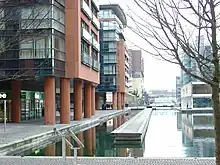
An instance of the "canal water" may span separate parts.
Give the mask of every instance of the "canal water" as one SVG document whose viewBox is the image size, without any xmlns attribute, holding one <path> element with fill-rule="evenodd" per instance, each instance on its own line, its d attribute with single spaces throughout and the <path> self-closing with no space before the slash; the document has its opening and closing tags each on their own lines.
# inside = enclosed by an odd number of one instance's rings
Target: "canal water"
<svg viewBox="0 0 220 165">
<path fill-rule="evenodd" d="M 209 137 L 201 137 L 192 138 L 190 131 L 184 131 L 181 129 L 184 124 L 181 119 L 181 114 L 172 110 L 157 110 L 153 112 L 145 139 L 144 143 L 140 146 L 135 146 L 131 144 L 122 147 L 114 145 L 114 138 L 110 133 L 113 129 L 111 125 L 106 128 L 105 126 L 100 126 L 95 128 L 96 130 L 95 140 L 93 140 L 94 144 L 89 144 L 88 146 L 88 141 L 92 141 L 92 135 L 88 133 L 93 131 L 87 131 L 81 134 L 82 140 L 86 147 L 79 152 L 78 153 L 79 156 L 114 157 L 179 157 L 214 157 L 214 153 L 215 149 L 214 139 Z M 62 156 L 62 144 L 59 140 L 51 144 L 48 151 L 48 146 L 36 148 L 17 155 L 34 156 Z M 67 153 L 73 157 L 73 150 Z"/>
</svg>

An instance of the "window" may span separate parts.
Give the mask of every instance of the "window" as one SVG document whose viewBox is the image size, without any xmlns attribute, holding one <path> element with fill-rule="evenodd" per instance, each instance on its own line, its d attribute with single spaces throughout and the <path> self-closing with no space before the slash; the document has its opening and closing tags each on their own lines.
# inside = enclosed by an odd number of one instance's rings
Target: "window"
<svg viewBox="0 0 220 165">
<path fill-rule="evenodd" d="M 81 44 L 81 52 L 84 53 L 89 54 L 89 44 L 88 44 L 84 41 L 82 39 Z"/>
<path fill-rule="evenodd" d="M 89 31 L 89 27 L 82 19 L 81 22 L 81 28 L 86 29 L 88 31 Z"/>
<path fill-rule="evenodd" d="M 106 77 L 106 75 L 103 79 L 103 84 L 104 82 L 105 86 L 111 86 L 116 85 L 116 77 L 114 76 L 110 76 Z"/>
<path fill-rule="evenodd" d="M 193 98 L 193 108 L 199 108 L 212 107 L 212 102 L 211 98 Z"/>
<path fill-rule="evenodd" d="M 116 74 L 116 65 L 106 65 L 108 66 L 104 66 L 104 74 Z"/>
<path fill-rule="evenodd" d="M 112 53 L 112 54 L 107 53 L 109 54 L 104 54 L 103 57 L 103 63 L 116 63 L 116 54 Z"/>
<path fill-rule="evenodd" d="M 103 44 L 103 48 L 104 50 L 102 51 L 109 52 L 116 52 L 116 46 L 117 48 L 116 42 L 104 42 Z"/>
</svg>

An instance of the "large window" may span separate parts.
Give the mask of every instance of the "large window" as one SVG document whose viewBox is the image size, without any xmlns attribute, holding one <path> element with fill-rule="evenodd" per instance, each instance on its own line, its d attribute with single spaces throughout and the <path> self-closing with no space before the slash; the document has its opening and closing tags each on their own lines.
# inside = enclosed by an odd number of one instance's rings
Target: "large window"
<svg viewBox="0 0 220 165">
<path fill-rule="evenodd" d="M 116 63 L 116 53 L 105 53 L 107 54 L 103 54 L 103 63 Z"/>
<path fill-rule="evenodd" d="M 31 6 L 23 7 L 21 10 L 21 18 L 20 29 L 36 29 L 49 28 L 53 28 L 63 33 L 65 32 L 65 25 L 64 27 L 65 21 L 65 14 L 63 10 L 53 5 L 35 5 L 30 7 Z"/>
<path fill-rule="evenodd" d="M 116 42 L 104 42 L 103 45 L 103 52 L 116 52 L 117 50 L 116 49 L 117 47 Z"/>
<path fill-rule="evenodd" d="M 22 59 L 35 59 L 52 58 L 52 50 L 54 50 L 54 58 L 63 61 L 65 60 L 65 41 L 64 39 L 57 36 L 52 37 L 51 36 L 41 36 L 37 37 L 28 37 L 24 39 L 22 39 L 20 43 L 20 47 L 19 58 Z M 51 41 L 51 37 L 54 40 L 53 45 L 52 45 Z"/>
<path fill-rule="evenodd" d="M 84 53 L 89 54 L 89 44 L 82 40 L 81 43 L 81 52 Z"/>
<path fill-rule="evenodd" d="M 114 31 L 105 31 L 103 34 L 103 41 L 113 41 L 111 40 L 115 41 L 113 40 L 119 40 L 119 35 Z"/>
<path fill-rule="evenodd" d="M 212 102 L 211 98 L 193 98 L 193 108 L 199 108 L 212 107 Z"/>
<path fill-rule="evenodd" d="M 106 65 L 108 66 L 104 66 L 104 74 L 116 74 L 116 65 Z"/>
<path fill-rule="evenodd" d="M 105 78 L 104 76 L 102 80 L 104 85 L 107 86 L 112 86 L 116 85 L 116 77 L 114 76 L 105 76 Z"/>
</svg>

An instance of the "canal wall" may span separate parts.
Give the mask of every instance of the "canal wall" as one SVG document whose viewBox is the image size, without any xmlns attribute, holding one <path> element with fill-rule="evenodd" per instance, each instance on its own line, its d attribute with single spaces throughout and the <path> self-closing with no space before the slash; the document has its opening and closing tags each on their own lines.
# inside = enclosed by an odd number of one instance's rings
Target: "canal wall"
<svg viewBox="0 0 220 165">
<path fill-rule="evenodd" d="M 112 133 L 115 138 L 115 142 L 117 145 L 126 143 L 131 142 L 136 144 L 136 143 L 138 144 L 143 142 L 145 135 L 147 131 L 151 116 L 152 112 L 153 112 L 152 108 L 146 108 L 133 117 L 118 128 L 113 131 Z"/>
<path fill-rule="evenodd" d="M 44 132 L 33 136 L 25 137 L 21 140 L 16 140 L 10 143 L 4 144 L 5 145 L 0 145 L 0 155 L 15 155 L 18 153 L 20 153 L 33 148 L 41 146 L 46 146 L 46 145 L 58 140 L 59 136 L 54 132 L 53 128 L 51 128 L 51 131 Z M 99 117 L 87 119 L 83 121 L 76 121 L 72 124 L 64 126 L 59 125 L 58 129 L 55 125 L 54 128 L 55 128 L 62 133 L 67 134 L 69 134 L 68 130 L 70 129 L 75 133 L 82 132 L 86 130 L 97 126 L 106 122 L 111 119 L 130 113 L 131 109 L 126 109 L 124 110 L 120 110 L 110 113 L 106 113 L 108 114 Z M 21 130 L 24 131 L 26 130 Z"/>
</svg>

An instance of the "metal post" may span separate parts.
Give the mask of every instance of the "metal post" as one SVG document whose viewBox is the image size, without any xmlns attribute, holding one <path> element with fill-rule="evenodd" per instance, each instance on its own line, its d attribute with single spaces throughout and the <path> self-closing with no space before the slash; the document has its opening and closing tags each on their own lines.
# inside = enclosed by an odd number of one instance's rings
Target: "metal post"
<svg viewBox="0 0 220 165">
<path fill-rule="evenodd" d="M 7 117 L 6 112 L 7 114 L 6 110 L 7 106 L 6 108 L 6 100 L 4 100 L 4 132 L 6 132 L 6 127 Z"/>
<path fill-rule="evenodd" d="M 65 161 L 66 161 L 66 140 L 64 134 L 62 137 L 62 156 Z"/>
<path fill-rule="evenodd" d="M 77 148 L 74 148 L 74 155 L 75 165 L 77 165 Z"/>
</svg>

